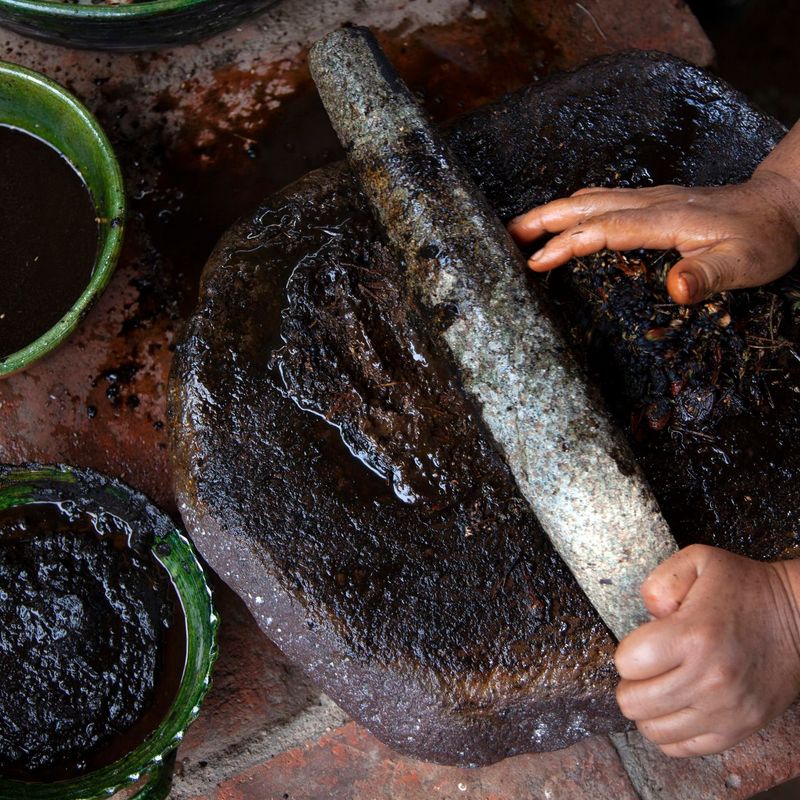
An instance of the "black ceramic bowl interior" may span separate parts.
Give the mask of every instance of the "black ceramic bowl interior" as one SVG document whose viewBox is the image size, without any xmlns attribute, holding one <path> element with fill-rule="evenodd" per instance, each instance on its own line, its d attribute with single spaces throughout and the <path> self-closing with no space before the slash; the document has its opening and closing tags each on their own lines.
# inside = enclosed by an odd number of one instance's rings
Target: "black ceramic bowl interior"
<svg viewBox="0 0 800 800">
<path fill-rule="evenodd" d="M 279 0 L 146 0 L 119 5 L 81 3 L 75 4 L 57 0 L 0 0 L 0 24 L 25 35 L 62 45 L 103 50 L 139 50 L 166 47 L 205 38 L 235 25 L 247 16 L 276 3 Z"/>
</svg>

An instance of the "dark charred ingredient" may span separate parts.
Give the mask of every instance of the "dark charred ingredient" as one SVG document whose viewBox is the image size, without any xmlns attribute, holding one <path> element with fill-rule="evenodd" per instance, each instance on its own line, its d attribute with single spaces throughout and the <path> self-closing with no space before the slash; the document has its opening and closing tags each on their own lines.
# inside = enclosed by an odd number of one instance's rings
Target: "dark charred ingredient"
<svg viewBox="0 0 800 800">
<path fill-rule="evenodd" d="M 25 347 L 56 324 L 82 294 L 92 276 L 98 244 L 98 230 L 94 205 L 82 178 L 65 158 L 47 143 L 27 133 L 0 124 L 0 263 L 2 267 L 2 281 L 0 285 L 0 359 Z"/>
<path fill-rule="evenodd" d="M 596 377 L 605 389 L 611 404 L 621 415 L 630 414 L 631 434 L 641 436 L 644 428 L 710 435 L 723 418 L 760 409 L 767 401 L 768 386 L 775 371 L 785 364 L 785 356 L 798 360 L 791 337 L 796 331 L 793 306 L 800 300 L 800 284 L 795 277 L 764 288 L 721 293 L 695 306 L 680 306 L 671 302 L 665 287 L 666 274 L 680 256 L 672 252 L 619 253 L 606 251 L 577 260 L 551 277 L 550 289 L 561 305 Z"/>
<path fill-rule="evenodd" d="M 102 767 L 127 754 L 143 741 L 163 719 L 177 691 L 185 661 L 185 627 L 180 602 L 168 574 L 147 547 L 133 547 L 125 523 L 110 515 L 86 514 L 72 504 L 38 503 L 0 511 L 0 670 L 4 676 L 0 686 L 0 776 L 32 781 L 62 780 Z"/>
<path fill-rule="evenodd" d="M 437 323 L 446 323 L 454 308 L 428 320 L 394 282 L 395 263 L 352 178 L 339 166 L 309 176 L 268 200 L 224 237 L 204 274 L 200 305 L 177 352 L 170 393 L 177 487 L 187 523 L 207 560 L 246 599 L 261 627 L 353 716 L 398 750 L 420 757 L 453 763 L 487 763 L 520 752 L 556 749 L 592 733 L 624 728 L 614 699 L 613 643 L 530 515 L 474 412 L 468 428 L 459 419 L 458 401 L 442 391 L 440 405 L 427 402 L 443 389 L 458 388 L 458 378 L 446 356 L 433 345 Z M 458 120 L 448 130 L 449 142 L 503 219 L 587 184 L 712 183 L 745 179 L 779 137 L 782 129 L 700 70 L 665 56 L 637 53 L 618 55 L 568 75 L 557 76 Z M 769 388 L 775 410 L 767 400 L 755 413 L 724 418 L 711 443 L 702 429 L 691 435 L 665 427 L 640 442 L 630 437 L 641 464 L 679 542 L 715 543 L 756 556 L 783 552 L 794 543 L 796 509 L 800 509 L 800 403 Z M 434 440 L 444 460 L 436 469 L 449 480 L 470 464 L 469 489 L 447 488 L 447 504 L 437 509 L 426 490 L 432 485 L 415 449 Z M 413 476 L 417 503 L 402 502 L 391 481 L 394 475 Z M 629 361 L 616 365 L 610 360 L 595 365 L 612 382 Z M 613 407 L 628 431 L 632 404 Z M 727 466 L 713 448 L 726 429 Z M 404 395 L 386 383 L 405 382 Z"/>
<path fill-rule="evenodd" d="M 800 363 L 797 341 L 800 330 L 800 285 L 796 272 L 766 287 L 721 293 L 695 306 L 679 306 L 668 300 L 664 278 L 678 255 L 658 252 L 604 253 L 574 261 L 548 278 L 552 295 L 569 323 L 572 338 L 622 427 L 626 428 L 672 528 L 681 542 L 700 541 L 761 558 L 795 557 L 800 555 L 800 499 L 797 488 L 800 475 Z"/>
</svg>

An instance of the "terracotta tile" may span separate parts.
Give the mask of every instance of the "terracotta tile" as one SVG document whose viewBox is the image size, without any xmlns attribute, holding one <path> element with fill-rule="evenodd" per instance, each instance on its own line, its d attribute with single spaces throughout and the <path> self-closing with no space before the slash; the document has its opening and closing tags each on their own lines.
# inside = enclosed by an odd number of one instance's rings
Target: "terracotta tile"
<svg viewBox="0 0 800 800">
<path fill-rule="evenodd" d="M 568 749 L 552 753 L 515 757 L 491 766 L 478 769 L 447 767 L 413 761 L 395 754 L 355 723 L 350 723 L 317 741 L 286 752 L 225 782 L 214 791 L 194 800 L 388 800 L 459 800 L 522 800 L 526 798 L 546 798 L 550 800 L 598 800 L 603 797 L 618 800 L 637 800 L 613 747 L 605 736 L 588 739 Z"/>
</svg>

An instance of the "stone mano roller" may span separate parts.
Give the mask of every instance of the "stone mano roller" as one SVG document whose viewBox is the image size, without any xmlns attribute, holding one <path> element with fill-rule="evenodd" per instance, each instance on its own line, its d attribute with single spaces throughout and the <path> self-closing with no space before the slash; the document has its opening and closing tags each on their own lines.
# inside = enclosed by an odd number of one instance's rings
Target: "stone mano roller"
<svg viewBox="0 0 800 800">
<path fill-rule="evenodd" d="M 542 299 L 526 284 L 524 260 L 485 198 L 435 131 L 366 28 L 343 28 L 320 40 L 310 52 L 311 71 L 327 111 L 347 153 L 349 163 L 387 235 L 404 257 L 408 284 L 427 313 L 448 320 L 442 334 L 460 371 L 465 390 L 478 405 L 484 421 L 511 470 L 520 489 L 558 551 L 609 628 L 620 639 L 648 618 L 638 588 L 651 570 L 678 548 L 651 492 L 623 438 L 585 380 L 583 373 L 544 309 Z"/>
</svg>

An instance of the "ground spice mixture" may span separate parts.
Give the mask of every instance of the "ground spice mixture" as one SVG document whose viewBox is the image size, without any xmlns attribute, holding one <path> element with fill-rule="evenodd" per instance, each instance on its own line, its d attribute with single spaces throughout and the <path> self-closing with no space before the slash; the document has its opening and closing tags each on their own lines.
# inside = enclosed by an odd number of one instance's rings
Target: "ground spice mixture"
<svg viewBox="0 0 800 800">
<path fill-rule="evenodd" d="M 795 336 L 795 315 L 800 305 L 800 281 L 793 276 L 767 287 L 722 293 L 694 306 L 678 306 L 670 300 L 665 287 L 666 274 L 679 259 L 678 253 L 645 251 L 628 253 L 604 252 L 572 261 L 564 271 L 553 273 L 550 285 L 557 303 L 565 309 L 572 335 L 585 355 L 588 366 L 618 415 L 629 415 L 630 432 L 641 439 L 646 430 L 711 436 L 721 420 L 771 404 L 770 387 L 777 373 L 786 372 L 787 362 L 800 362 L 793 340 Z"/>
<path fill-rule="evenodd" d="M 168 574 L 146 546 L 134 544 L 124 523 L 114 517 L 90 515 L 69 504 L 38 503 L 0 512 L 0 705 L 0 775 L 34 782 L 66 779 L 111 763 L 139 745 L 158 725 L 175 696 L 185 661 L 185 625 L 179 600 Z"/>
</svg>

